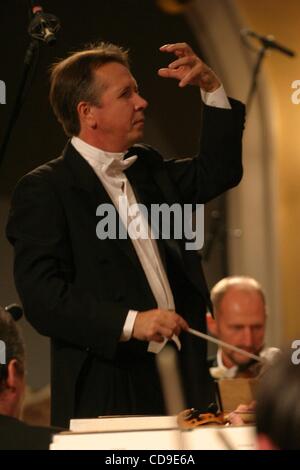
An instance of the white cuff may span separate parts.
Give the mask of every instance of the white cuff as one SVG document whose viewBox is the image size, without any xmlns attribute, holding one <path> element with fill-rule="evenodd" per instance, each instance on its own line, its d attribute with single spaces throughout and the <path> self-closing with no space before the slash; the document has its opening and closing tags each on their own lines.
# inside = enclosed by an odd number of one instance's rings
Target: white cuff
<svg viewBox="0 0 300 470">
<path fill-rule="evenodd" d="M 130 340 L 132 336 L 133 328 L 136 317 L 138 313 L 138 311 L 133 310 L 129 310 L 124 324 L 122 333 L 120 338 L 120 342 L 125 342 Z"/>
<path fill-rule="evenodd" d="M 200 89 L 203 102 L 208 106 L 225 109 L 231 109 L 231 106 L 224 89 L 223 85 L 221 85 L 218 89 L 213 92 L 207 92 L 201 89 Z"/>
</svg>

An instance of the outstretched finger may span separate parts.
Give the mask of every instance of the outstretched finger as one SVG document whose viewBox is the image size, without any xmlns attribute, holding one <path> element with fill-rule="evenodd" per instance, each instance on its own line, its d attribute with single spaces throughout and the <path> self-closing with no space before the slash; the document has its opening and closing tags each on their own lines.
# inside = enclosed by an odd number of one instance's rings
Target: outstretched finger
<svg viewBox="0 0 300 470">
<path fill-rule="evenodd" d="M 162 77 L 167 78 L 180 79 L 179 72 L 177 69 L 162 68 L 158 70 L 158 75 Z"/>
<path fill-rule="evenodd" d="M 189 55 L 194 54 L 193 50 L 192 50 L 188 44 L 184 43 L 176 43 L 174 44 L 167 44 L 160 47 L 160 51 L 163 52 L 173 53 L 178 56 Z"/>
<path fill-rule="evenodd" d="M 173 69 L 178 68 L 181 66 L 189 65 L 192 66 L 195 64 L 195 57 L 191 56 L 184 56 L 170 63 L 168 67 Z"/>
</svg>

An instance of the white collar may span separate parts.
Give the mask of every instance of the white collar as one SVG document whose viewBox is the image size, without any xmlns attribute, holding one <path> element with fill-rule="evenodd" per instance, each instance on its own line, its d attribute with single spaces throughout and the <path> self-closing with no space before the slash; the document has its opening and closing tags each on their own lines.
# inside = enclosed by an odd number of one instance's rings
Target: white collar
<svg viewBox="0 0 300 470">
<path fill-rule="evenodd" d="M 230 368 L 228 368 L 223 364 L 222 357 L 222 351 L 220 347 L 217 352 L 217 358 L 216 356 L 217 362 L 217 366 L 210 367 L 209 370 L 210 374 L 214 379 L 229 378 L 233 378 L 235 375 L 237 370 L 237 366 L 234 366 Z"/>
<path fill-rule="evenodd" d="M 122 161 L 126 152 L 108 152 L 93 146 L 84 141 L 78 137 L 72 136 L 71 143 L 74 147 L 90 164 L 94 168 L 99 168 L 106 164 L 106 166 L 114 160 Z"/>
<path fill-rule="evenodd" d="M 229 372 L 230 370 L 230 375 L 235 373 L 237 371 L 238 367 L 236 366 L 226 367 L 223 362 L 222 355 L 222 349 L 220 348 L 218 348 L 217 355 L 217 366 L 221 368 L 225 371 Z"/>
</svg>

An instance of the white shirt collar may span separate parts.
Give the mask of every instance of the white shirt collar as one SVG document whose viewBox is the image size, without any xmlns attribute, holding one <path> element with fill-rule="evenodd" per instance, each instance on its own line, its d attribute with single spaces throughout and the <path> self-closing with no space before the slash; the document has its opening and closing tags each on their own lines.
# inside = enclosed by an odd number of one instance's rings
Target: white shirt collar
<svg viewBox="0 0 300 470">
<path fill-rule="evenodd" d="M 222 358 L 222 349 L 220 348 L 218 348 L 217 355 L 217 366 L 221 368 L 225 371 L 231 376 L 231 373 L 233 376 L 236 372 L 238 367 L 237 366 L 233 366 L 229 368 L 224 365 Z"/>
<path fill-rule="evenodd" d="M 100 168 L 104 165 L 107 166 L 113 161 L 115 160 L 122 161 L 126 152 L 110 152 L 104 151 L 89 144 L 84 141 L 78 137 L 72 136 L 71 143 L 74 147 L 88 162 L 93 168 Z"/>
<path fill-rule="evenodd" d="M 222 360 L 222 350 L 219 348 L 217 352 L 217 358 L 216 356 L 217 362 L 217 366 L 210 367 L 209 370 L 210 374 L 214 379 L 229 378 L 233 378 L 235 375 L 237 370 L 237 366 L 234 366 L 230 368 L 225 367 Z"/>
</svg>

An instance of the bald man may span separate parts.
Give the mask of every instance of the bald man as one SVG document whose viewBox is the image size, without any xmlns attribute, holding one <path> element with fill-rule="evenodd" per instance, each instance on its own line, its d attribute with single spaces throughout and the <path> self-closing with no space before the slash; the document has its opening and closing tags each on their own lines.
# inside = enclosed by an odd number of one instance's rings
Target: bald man
<svg viewBox="0 0 300 470">
<path fill-rule="evenodd" d="M 211 295 L 214 312 L 214 319 L 210 312 L 207 315 L 207 326 L 210 333 L 219 339 L 250 353 L 268 358 L 278 351 L 277 348 L 265 348 L 264 344 L 265 340 L 266 318 L 267 320 L 265 296 L 261 286 L 256 280 L 250 277 L 242 276 L 231 276 L 223 279 L 216 284 L 211 291 Z M 215 378 L 231 378 L 235 377 L 237 370 L 241 368 L 245 368 L 252 363 L 252 360 L 240 353 L 235 352 L 226 348 L 220 347 L 217 352 L 217 357 L 210 361 L 210 373 Z"/>
</svg>

